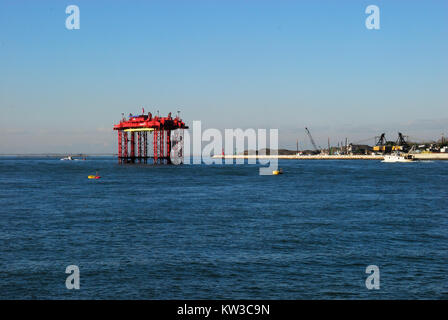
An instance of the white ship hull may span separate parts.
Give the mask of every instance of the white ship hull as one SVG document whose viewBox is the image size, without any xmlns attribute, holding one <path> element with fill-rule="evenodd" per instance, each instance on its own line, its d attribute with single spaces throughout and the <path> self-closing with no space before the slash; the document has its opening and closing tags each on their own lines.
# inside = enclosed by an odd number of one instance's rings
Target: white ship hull
<svg viewBox="0 0 448 320">
<path fill-rule="evenodd" d="M 385 159 L 381 162 L 411 162 L 415 161 L 414 157 L 411 155 L 385 155 L 384 158 Z"/>
</svg>

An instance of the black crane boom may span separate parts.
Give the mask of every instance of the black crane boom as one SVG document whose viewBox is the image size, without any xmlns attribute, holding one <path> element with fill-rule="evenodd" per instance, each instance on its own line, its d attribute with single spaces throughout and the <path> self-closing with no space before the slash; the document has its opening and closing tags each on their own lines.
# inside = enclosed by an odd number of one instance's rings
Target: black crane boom
<svg viewBox="0 0 448 320">
<path fill-rule="evenodd" d="M 319 150 L 310 132 L 306 126 L 305 128 L 306 132 L 315 150 L 315 151 L 319 151 Z"/>
</svg>

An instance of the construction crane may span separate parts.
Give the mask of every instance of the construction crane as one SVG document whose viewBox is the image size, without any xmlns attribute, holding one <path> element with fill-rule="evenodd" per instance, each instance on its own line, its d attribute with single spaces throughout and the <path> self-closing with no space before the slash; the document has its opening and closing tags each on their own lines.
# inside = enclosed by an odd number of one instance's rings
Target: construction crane
<svg viewBox="0 0 448 320">
<path fill-rule="evenodd" d="M 319 150 L 310 132 L 306 126 L 305 128 L 306 132 L 316 152 L 319 152 Z"/>
</svg>

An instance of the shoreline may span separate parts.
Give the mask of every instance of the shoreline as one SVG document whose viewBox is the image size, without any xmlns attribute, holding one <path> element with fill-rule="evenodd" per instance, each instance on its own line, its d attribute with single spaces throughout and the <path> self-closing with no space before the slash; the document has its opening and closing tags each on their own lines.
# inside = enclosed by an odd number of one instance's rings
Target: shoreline
<svg viewBox="0 0 448 320">
<path fill-rule="evenodd" d="M 211 158 L 230 159 L 276 159 L 303 160 L 383 160 L 385 156 L 381 155 L 299 155 L 301 156 L 293 155 L 223 155 L 216 155 Z M 416 160 L 448 160 L 448 153 L 431 153 L 429 154 L 413 154 Z"/>
</svg>

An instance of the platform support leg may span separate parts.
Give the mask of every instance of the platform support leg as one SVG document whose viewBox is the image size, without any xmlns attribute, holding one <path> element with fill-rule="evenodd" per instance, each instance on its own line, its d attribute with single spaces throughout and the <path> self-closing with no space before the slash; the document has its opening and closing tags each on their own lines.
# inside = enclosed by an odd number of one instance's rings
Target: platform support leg
<svg viewBox="0 0 448 320">
<path fill-rule="evenodd" d="M 123 132 L 124 138 L 124 152 L 123 157 L 125 158 L 123 158 L 126 163 L 128 160 L 128 145 L 129 139 L 128 134 L 127 132 Z"/>
<path fill-rule="evenodd" d="M 159 131 L 155 130 L 153 132 L 153 158 L 154 164 L 156 164 L 158 160 L 158 132 Z"/>
<path fill-rule="evenodd" d="M 144 163 L 147 163 L 148 151 L 147 153 L 148 149 L 147 151 L 148 144 L 147 137 L 147 132 L 145 132 L 147 131 L 143 132 L 143 151 Z"/>
<path fill-rule="evenodd" d="M 118 162 L 121 163 L 122 163 L 122 138 L 123 140 L 122 135 L 122 131 L 120 130 L 118 130 Z"/>
<path fill-rule="evenodd" d="M 141 163 L 142 157 L 142 145 L 141 132 L 137 132 L 137 158 L 139 163 Z"/>
<path fill-rule="evenodd" d="M 130 133 L 131 137 L 131 142 L 130 140 L 131 146 L 130 147 L 131 155 L 130 153 L 131 162 L 135 162 L 135 132 L 132 132 Z"/>
<path fill-rule="evenodd" d="M 171 153 L 171 132 L 172 131 L 168 130 L 166 132 L 166 145 L 167 163 L 170 164 L 171 162 L 171 157 L 170 159 Z"/>
</svg>

